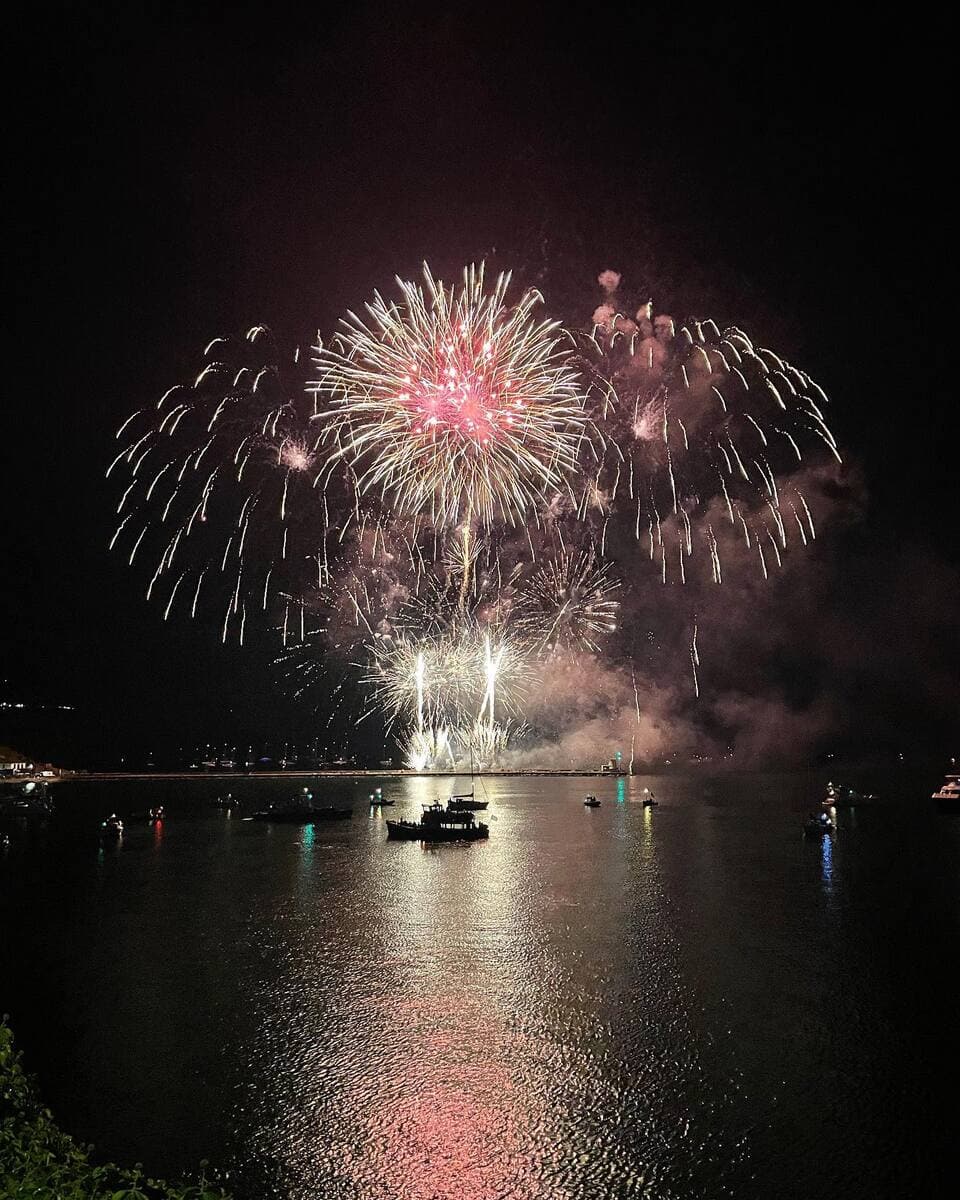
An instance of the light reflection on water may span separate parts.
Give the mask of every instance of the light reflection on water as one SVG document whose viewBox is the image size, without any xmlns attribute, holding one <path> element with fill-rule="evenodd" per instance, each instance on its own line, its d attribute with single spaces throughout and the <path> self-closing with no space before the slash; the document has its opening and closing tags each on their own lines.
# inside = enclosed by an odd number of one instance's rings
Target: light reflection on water
<svg viewBox="0 0 960 1200">
<path fill-rule="evenodd" d="M 722 1195 L 745 1167 L 741 1140 L 714 1128 L 716 1103 L 688 1105 L 703 1076 L 676 956 L 677 947 L 652 854 L 653 812 L 639 805 L 610 810 L 609 822 L 599 826 L 577 791 L 574 809 L 568 782 L 548 788 L 564 792 L 562 816 L 548 807 L 530 824 L 529 798 L 501 784 L 488 816 L 497 818 L 497 836 L 477 845 L 425 848 L 416 844 L 371 842 L 361 872 L 363 963 L 346 962 L 337 992 L 330 994 L 330 935 L 292 920 L 283 928 L 283 971 L 261 1000 L 268 1036 L 248 1063 L 251 1077 L 275 1073 L 285 1080 L 250 1133 L 257 1160 L 284 1164 L 290 1196 L 450 1198 L 685 1195 L 699 1172 Z M 640 782 L 621 779 L 607 786 L 607 798 L 640 799 Z M 436 797 L 436 783 L 416 779 L 406 791 L 414 806 Z M 622 839 L 635 849 L 609 856 L 603 849 Z M 309 1020 L 315 1036 L 297 1037 Z M 381 837 L 379 821 L 365 827 Z"/>
<path fill-rule="evenodd" d="M 833 889 L 833 841 L 832 836 L 826 835 L 821 838 L 822 875 L 825 893 L 829 896 Z"/>
<path fill-rule="evenodd" d="M 122 845 L 105 853 L 67 839 L 31 866 L 50 873 L 33 908 L 34 935 L 15 948 L 21 970 L 58 982 L 67 1029 L 36 1040 L 55 1051 L 38 1065 L 51 1102 L 75 1132 L 121 1157 L 173 1175 L 205 1158 L 232 1164 L 240 1200 L 487 1200 L 588 1200 L 592 1197 L 856 1196 L 888 1186 L 898 1145 L 917 1136 L 872 1106 L 894 1091 L 921 1112 L 923 1091 L 913 1096 L 902 1036 L 885 1022 L 890 912 L 878 915 L 877 954 L 871 956 L 870 854 L 889 871 L 891 842 L 865 812 L 856 831 L 841 813 L 842 854 L 826 836 L 818 846 L 800 834 L 812 788 L 657 780 L 658 809 L 641 807 L 645 780 L 488 779 L 490 841 L 432 848 L 386 841 L 385 816 L 408 815 L 451 789 L 449 780 L 384 780 L 393 809 L 368 808 L 369 781 L 317 784 L 318 803 L 356 802 L 353 821 L 312 827 L 266 826 L 213 810 L 198 812 L 186 792 L 162 797 L 169 813 L 164 828 L 130 824 Z M 10 1006 L 30 1041 L 30 1009 L 25 1000 Z M 256 806 L 279 795 L 254 781 Z M 584 790 L 596 790 L 603 807 L 584 810 Z M 879 1128 L 891 1153 L 876 1154 Z M 862 870 L 846 870 L 855 852 Z"/>
</svg>

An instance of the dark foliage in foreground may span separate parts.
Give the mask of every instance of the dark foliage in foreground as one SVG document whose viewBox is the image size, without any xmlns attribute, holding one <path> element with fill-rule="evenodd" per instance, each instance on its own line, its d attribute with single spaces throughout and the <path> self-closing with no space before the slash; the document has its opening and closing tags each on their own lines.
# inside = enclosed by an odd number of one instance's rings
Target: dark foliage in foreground
<svg viewBox="0 0 960 1200">
<path fill-rule="evenodd" d="M 203 1178 L 195 1185 L 173 1185 L 146 1176 L 139 1168 L 125 1169 L 112 1164 L 95 1165 L 90 1156 L 91 1148 L 80 1145 L 57 1127 L 50 1112 L 42 1106 L 34 1080 L 23 1072 L 9 1027 L 0 1020 L 0 1196 L 14 1200 L 110 1200 L 229 1200 L 226 1193 L 214 1187 Z"/>
</svg>

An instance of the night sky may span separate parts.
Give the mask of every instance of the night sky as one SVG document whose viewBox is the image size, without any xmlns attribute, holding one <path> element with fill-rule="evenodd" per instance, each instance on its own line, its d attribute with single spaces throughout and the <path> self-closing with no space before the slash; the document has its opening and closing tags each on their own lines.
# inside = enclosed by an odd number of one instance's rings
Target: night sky
<svg viewBox="0 0 960 1200">
<path fill-rule="evenodd" d="M 301 13 L 274 5 L 204 17 L 166 5 L 136 16 L 127 6 L 36 6 L 20 20 L 8 53 L 21 84 L 8 116 L 12 337 L 8 345 L 0 499 L 4 528 L 0 628 L 0 692 L 41 703 L 77 705 L 74 716 L 49 727 L 50 750 L 83 759 L 151 743 L 311 733 L 308 717 L 274 693 L 264 662 L 221 648 L 209 629 L 163 622 L 143 600 L 144 581 L 108 555 L 113 494 L 102 479 L 119 422 L 192 371 L 208 338 L 264 322 L 290 350 L 333 328 L 338 315 L 428 259 L 446 277 L 479 257 L 543 288 L 549 305 L 590 318 L 601 268 L 621 270 L 632 293 L 653 295 L 660 310 L 738 324 L 809 371 L 832 395 L 831 423 L 858 483 L 857 516 L 845 531 L 821 603 L 864 631 L 863 667 L 825 646 L 817 685 L 843 697 L 853 715 L 843 734 L 886 749 L 896 742 L 945 753 L 956 732 L 958 576 L 955 362 L 947 294 L 955 228 L 947 220 L 953 137 L 948 121 L 948 37 L 928 14 L 920 32 L 903 17 L 869 17 L 851 36 L 802 8 L 789 32 L 723 12 L 703 20 L 687 9 L 594 9 L 487 8 L 461 13 L 356 4 Z"/>
</svg>

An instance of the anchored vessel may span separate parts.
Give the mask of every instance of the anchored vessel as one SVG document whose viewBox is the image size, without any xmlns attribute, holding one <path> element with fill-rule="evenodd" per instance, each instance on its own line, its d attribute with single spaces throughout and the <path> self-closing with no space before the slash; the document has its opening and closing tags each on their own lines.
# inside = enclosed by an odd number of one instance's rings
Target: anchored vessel
<svg viewBox="0 0 960 1200">
<path fill-rule="evenodd" d="M 305 825 L 328 821 L 347 819 L 353 816 L 353 808 L 326 806 L 314 807 L 312 794 L 305 788 L 303 795 L 284 805 L 275 806 L 270 804 L 266 809 L 254 813 L 250 819 L 263 822 L 301 824 Z"/>
<path fill-rule="evenodd" d="M 488 806 L 488 800 L 480 801 L 475 798 L 474 773 L 474 764 L 471 746 L 470 759 L 470 778 L 471 784 L 469 793 L 455 794 L 450 796 L 447 806 L 449 810 L 461 812 L 485 811 Z"/>
<path fill-rule="evenodd" d="M 44 782 L 2 781 L 0 785 L 0 819 L 9 818 L 28 818 L 49 816 L 53 810 L 53 804 L 49 797 L 47 786 Z"/>
<path fill-rule="evenodd" d="M 123 833 L 123 823 L 120 817 L 114 813 L 101 823 L 100 832 L 101 840 L 108 841 L 119 840 Z"/>
<path fill-rule="evenodd" d="M 347 808 L 329 807 L 287 809 L 279 808 L 270 808 L 253 814 L 250 820 L 275 823 L 312 824 L 327 821 L 341 820 L 351 818 L 354 810 Z"/>
<path fill-rule="evenodd" d="M 821 806 L 827 809 L 855 807 L 862 804 L 875 802 L 878 798 L 875 794 L 861 794 L 846 786 L 828 782 L 826 796 Z"/>
<path fill-rule="evenodd" d="M 388 840 L 418 840 L 426 842 L 444 842 L 481 840 L 489 837 L 488 825 L 477 821 L 471 811 L 464 811 L 442 806 L 438 801 L 424 808 L 420 821 L 387 820 Z"/>
<path fill-rule="evenodd" d="M 932 799 L 936 802 L 941 810 L 948 811 L 960 811 L 960 775 L 948 774 L 939 790 L 932 795 Z"/>
<path fill-rule="evenodd" d="M 475 799 L 473 791 L 468 794 L 451 796 L 448 802 L 448 808 L 453 811 L 464 812 L 482 811 L 487 809 L 488 805 L 488 801 L 479 801 Z"/>
</svg>

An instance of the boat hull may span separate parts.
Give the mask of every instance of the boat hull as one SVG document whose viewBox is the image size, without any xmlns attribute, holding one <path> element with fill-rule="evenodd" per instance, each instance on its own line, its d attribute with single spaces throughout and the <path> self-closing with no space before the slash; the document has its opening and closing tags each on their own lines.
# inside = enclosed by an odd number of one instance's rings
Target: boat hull
<svg viewBox="0 0 960 1200">
<path fill-rule="evenodd" d="M 321 809 L 287 812 L 280 811 L 276 812 L 266 811 L 252 814 L 251 819 L 255 821 L 274 823 L 299 824 L 303 825 L 350 819 L 353 815 L 353 809 L 321 808 Z"/>
<path fill-rule="evenodd" d="M 489 836 L 488 828 L 480 823 L 472 827 L 446 827 L 426 828 L 418 823 L 402 821 L 387 821 L 388 840 L 420 841 L 430 843 L 486 840 Z"/>
</svg>

